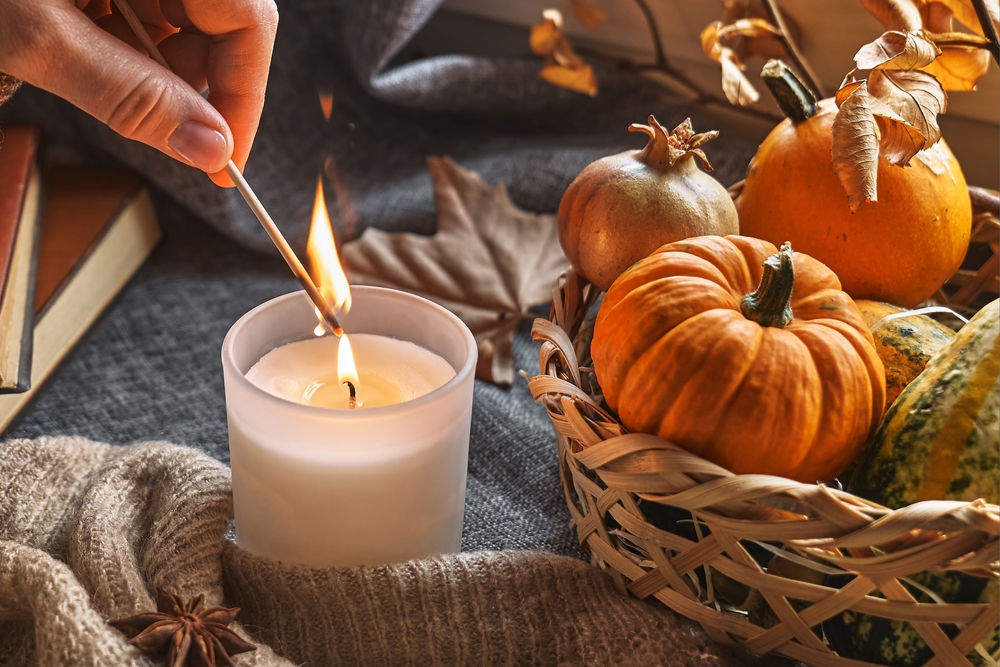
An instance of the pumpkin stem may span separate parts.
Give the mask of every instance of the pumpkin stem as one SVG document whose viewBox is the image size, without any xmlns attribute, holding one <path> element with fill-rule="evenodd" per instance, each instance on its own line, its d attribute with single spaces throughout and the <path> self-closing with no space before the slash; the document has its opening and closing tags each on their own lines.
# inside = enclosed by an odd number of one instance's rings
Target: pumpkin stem
<svg viewBox="0 0 1000 667">
<path fill-rule="evenodd" d="M 761 77 L 784 114 L 795 123 L 802 122 L 812 117 L 818 111 L 818 104 L 816 96 L 783 61 L 776 59 L 771 59 L 765 65 L 761 73 Z"/>
<path fill-rule="evenodd" d="M 762 325 L 784 328 L 793 320 L 793 314 L 790 305 L 794 282 L 794 259 L 790 242 L 785 242 L 777 253 L 766 259 L 763 264 L 763 272 L 759 286 L 755 291 L 745 296 L 741 301 L 741 310 L 745 317 Z"/>
<path fill-rule="evenodd" d="M 630 132 L 643 132 L 648 135 L 649 141 L 637 158 L 649 167 L 663 171 L 673 168 L 681 159 L 690 156 L 697 157 L 707 172 L 713 170 L 705 154 L 699 147 L 708 141 L 718 136 L 718 130 L 695 135 L 690 118 L 686 119 L 670 133 L 651 114 L 648 118 L 649 125 L 633 124 L 628 127 Z"/>
</svg>

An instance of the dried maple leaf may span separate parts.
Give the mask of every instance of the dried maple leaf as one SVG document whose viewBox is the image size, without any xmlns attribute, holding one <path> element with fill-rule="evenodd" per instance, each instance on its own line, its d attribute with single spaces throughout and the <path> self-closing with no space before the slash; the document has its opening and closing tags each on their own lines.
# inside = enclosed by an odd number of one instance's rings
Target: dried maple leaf
<svg viewBox="0 0 1000 667">
<path fill-rule="evenodd" d="M 342 256 L 352 282 L 401 289 L 431 299 L 458 315 L 471 328 L 479 347 L 477 377 L 505 386 L 513 381 L 511 341 L 520 319 L 527 316 L 529 307 L 549 301 L 553 282 L 568 265 L 559 245 L 556 216 L 532 214 L 515 207 L 502 186 L 488 187 L 477 174 L 465 171 L 448 158 L 428 158 L 428 165 L 433 185 L 438 218 L 437 233 L 429 237 L 406 233 L 389 233 L 369 227 L 358 240 L 344 244 Z"/>
<path fill-rule="evenodd" d="M 865 81 L 856 82 L 852 81 L 841 89 L 848 88 L 850 93 L 838 97 L 839 109 L 832 128 L 833 141 L 832 148 L 833 167 L 847 194 L 850 208 L 854 212 L 863 203 L 877 200 L 877 174 L 879 151 L 879 143 L 875 119 L 872 109 L 872 100 Z"/>
<path fill-rule="evenodd" d="M 534 53 L 546 57 L 545 63 L 539 74 L 543 79 L 554 85 L 592 96 L 596 95 L 598 91 L 596 78 L 591 67 L 585 64 L 575 52 L 563 31 L 563 20 L 561 12 L 554 9 L 545 9 L 543 13 L 543 21 L 532 28 L 529 37 L 529 43 Z"/>
<path fill-rule="evenodd" d="M 720 63 L 722 71 L 722 88 L 730 104 L 741 106 L 748 106 L 759 100 L 759 94 L 750 81 L 743 72 L 744 68 L 735 51 L 721 43 L 720 33 L 725 27 L 720 21 L 708 25 L 702 32 L 700 37 L 704 53 L 713 60 Z"/>
<path fill-rule="evenodd" d="M 573 11 L 578 21 L 588 30 L 595 30 L 606 18 L 605 13 L 599 6 L 588 0 L 570 0 Z"/>
<path fill-rule="evenodd" d="M 157 590 L 157 612 L 145 613 L 122 619 L 110 621 L 111 625 L 130 637 L 130 643 L 150 658 L 166 655 L 168 667 L 217 667 L 221 665 L 233 667 L 230 656 L 256 650 L 256 646 L 242 639 L 228 628 L 239 612 L 239 608 L 225 608 L 218 606 L 203 608 L 204 596 L 200 595 L 189 600 L 186 605 L 179 596 Z"/>
</svg>

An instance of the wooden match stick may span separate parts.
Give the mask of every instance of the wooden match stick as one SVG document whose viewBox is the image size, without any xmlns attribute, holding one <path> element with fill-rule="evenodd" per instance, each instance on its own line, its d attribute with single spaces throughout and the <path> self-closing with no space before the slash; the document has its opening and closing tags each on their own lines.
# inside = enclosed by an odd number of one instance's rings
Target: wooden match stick
<svg viewBox="0 0 1000 667">
<path fill-rule="evenodd" d="M 324 297 L 311 278 L 299 259 L 261 203 L 235 164 L 230 160 L 226 165 L 225 170 L 248 205 L 266 231 L 281 255 L 310 298 L 323 319 L 335 335 L 340 336 L 344 333 L 336 316 L 335 310 Z M 171 70 L 169 65 L 151 39 L 145 28 L 126 0 L 114 0 L 116 5 L 150 56 L 166 69 Z"/>
</svg>

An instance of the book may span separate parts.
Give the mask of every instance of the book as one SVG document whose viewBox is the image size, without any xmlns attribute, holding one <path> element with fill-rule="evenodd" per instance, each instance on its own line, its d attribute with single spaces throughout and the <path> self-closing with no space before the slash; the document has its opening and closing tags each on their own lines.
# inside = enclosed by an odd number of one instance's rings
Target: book
<svg viewBox="0 0 1000 667">
<path fill-rule="evenodd" d="M 32 356 L 35 274 L 38 240 L 41 181 L 36 159 L 39 140 L 38 128 L 29 126 L 5 126 L 0 133 L 0 393 L 23 392 L 29 388 Z"/>
<path fill-rule="evenodd" d="M 0 395 L 0 431 L 4 430 L 33 398 L 137 271 L 156 246 L 162 235 L 149 194 L 138 177 L 132 174 L 112 171 L 74 168 L 54 170 L 46 175 L 34 308 L 35 318 L 30 388 L 23 393 Z"/>
</svg>

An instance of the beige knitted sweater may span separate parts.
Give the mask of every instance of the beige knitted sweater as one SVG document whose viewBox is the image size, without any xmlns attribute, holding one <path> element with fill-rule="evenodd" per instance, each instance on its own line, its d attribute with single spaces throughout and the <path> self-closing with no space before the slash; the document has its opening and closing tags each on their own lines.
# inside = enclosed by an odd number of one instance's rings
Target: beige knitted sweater
<svg viewBox="0 0 1000 667">
<path fill-rule="evenodd" d="M 237 666 L 416 665 L 731 665 L 742 661 L 711 642 L 698 627 L 657 606 L 619 596 L 599 569 L 571 558 L 536 552 L 470 552 L 384 567 L 341 570 L 292 567 L 254 557 L 224 538 L 231 513 L 230 469 L 197 451 L 160 442 L 117 448 L 77 438 L 58 437 L 0 443 L 0 666 L 76 667 L 156 664 L 141 656 L 106 620 L 154 610 L 153 592 L 158 586 L 185 597 L 205 593 L 208 603 L 242 607 L 237 631 L 259 645 L 258 651 L 235 656 Z"/>
</svg>

